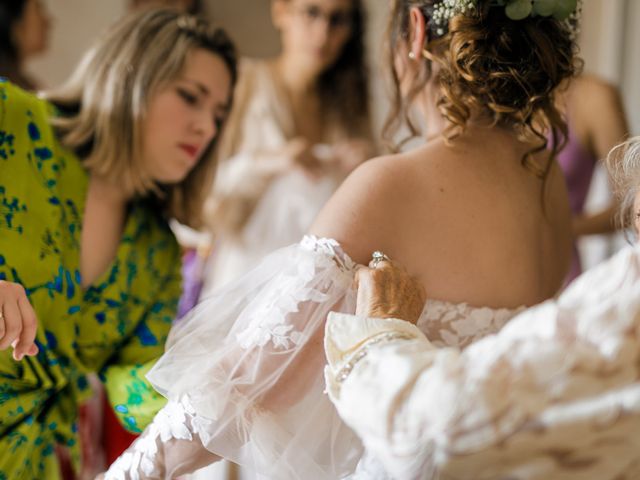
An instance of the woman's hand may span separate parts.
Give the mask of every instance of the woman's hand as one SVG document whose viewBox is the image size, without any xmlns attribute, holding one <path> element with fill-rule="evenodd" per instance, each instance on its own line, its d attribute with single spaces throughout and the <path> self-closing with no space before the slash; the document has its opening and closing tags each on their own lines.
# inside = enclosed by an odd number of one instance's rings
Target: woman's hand
<svg viewBox="0 0 640 480">
<path fill-rule="evenodd" d="M 378 262 L 373 268 L 361 267 L 356 274 L 356 280 L 358 288 L 356 315 L 369 317 L 401 319 L 416 324 L 423 310 L 426 298 L 426 294 L 424 288 L 415 278 L 411 277 L 403 267 L 390 260 L 386 259 Z"/>
<path fill-rule="evenodd" d="M 38 352 L 35 341 L 37 326 L 37 317 L 26 295 L 24 288 L 19 284 L 0 280 L 0 351 L 13 346 L 13 358 L 17 361 L 21 360 L 25 355 L 35 356 Z"/>
</svg>

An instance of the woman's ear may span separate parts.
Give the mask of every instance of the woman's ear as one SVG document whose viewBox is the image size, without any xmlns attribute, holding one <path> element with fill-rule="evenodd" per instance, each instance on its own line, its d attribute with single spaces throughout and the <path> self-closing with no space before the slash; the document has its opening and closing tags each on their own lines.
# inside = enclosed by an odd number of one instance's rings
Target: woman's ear
<svg viewBox="0 0 640 480">
<path fill-rule="evenodd" d="M 287 6 L 287 0 L 272 0 L 271 5 L 271 12 L 272 22 L 275 27 L 279 30 L 282 28 L 285 21 Z"/>
<path fill-rule="evenodd" d="M 418 7 L 412 7 L 409 16 L 409 52 L 411 58 L 418 59 L 422 57 L 422 52 L 425 47 L 426 29 L 427 27 L 425 18 L 421 11 Z"/>
</svg>

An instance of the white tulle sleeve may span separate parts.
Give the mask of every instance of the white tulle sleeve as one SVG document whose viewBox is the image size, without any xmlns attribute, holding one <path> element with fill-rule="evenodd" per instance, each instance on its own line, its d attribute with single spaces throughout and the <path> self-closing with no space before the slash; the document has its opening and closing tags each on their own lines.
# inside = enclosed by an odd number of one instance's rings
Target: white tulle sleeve
<svg viewBox="0 0 640 480">
<path fill-rule="evenodd" d="M 169 399 L 169 404 L 159 414 L 140 440 L 112 467 L 106 478 L 161 478 L 169 472 L 183 473 L 200 467 L 203 459 L 227 458 L 266 478 L 335 480 L 352 472 L 362 452 L 361 442 L 341 420 L 325 393 L 323 336 L 326 319 L 330 311 L 355 312 L 354 265 L 335 241 L 308 236 L 300 243 L 271 254 L 253 271 L 202 303 L 173 329 L 166 352 L 147 376 L 156 389 Z"/>
<path fill-rule="evenodd" d="M 325 372 L 328 391 L 342 418 L 359 434 L 369 454 L 376 458 L 392 478 L 403 479 L 625 479 L 640 478 L 640 258 L 640 249 L 630 247 L 594 270 L 587 272 L 556 300 L 544 303 L 519 314 L 498 333 L 463 349 L 435 348 L 423 334 L 410 323 L 392 319 L 365 319 L 339 313 L 331 314 L 326 326 L 325 346 L 328 363 Z"/>
</svg>

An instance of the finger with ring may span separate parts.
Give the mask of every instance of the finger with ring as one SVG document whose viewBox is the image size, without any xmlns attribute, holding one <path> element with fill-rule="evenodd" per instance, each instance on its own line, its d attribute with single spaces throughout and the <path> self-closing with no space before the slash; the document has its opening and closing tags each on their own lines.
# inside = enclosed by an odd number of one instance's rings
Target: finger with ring
<svg viewBox="0 0 640 480">
<path fill-rule="evenodd" d="M 372 259 L 369 264 L 369 267 L 375 269 L 378 265 L 380 263 L 384 261 L 391 261 L 389 257 L 387 255 L 380 251 L 375 251 L 372 255 Z"/>
</svg>

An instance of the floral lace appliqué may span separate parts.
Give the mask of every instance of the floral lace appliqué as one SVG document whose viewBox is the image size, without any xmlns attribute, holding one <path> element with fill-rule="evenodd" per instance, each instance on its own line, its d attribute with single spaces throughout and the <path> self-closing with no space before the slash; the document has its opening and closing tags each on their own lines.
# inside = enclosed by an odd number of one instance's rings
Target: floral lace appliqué
<svg viewBox="0 0 640 480">
<path fill-rule="evenodd" d="M 165 443 L 172 439 L 192 441 L 193 437 L 191 427 L 195 412 L 188 399 L 185 395 L 180 402 L 171 401 L 159 412 L 154 420 L 145 431 L 144 435 L 137 439 L 131 448 L 117 459 L 111 466 L 105 476 L 105 480 L 140 480 L 140 471 L 146 477 L 152 477 L 154 473 L 155 458 L 158 452 L 158 442 Z"/>
<path fill-rule="evenodd" d="M 262 297 L 254 301 L 255 311 L 251 313 L 252 318 L 247 328 L 240 332 L 236 337 L 240 346 L 245 349 L 264 346 L 271 342 L 275 348 L 284 350 L 300 344 L 304 337 L 287 319 L 288 314 L 299 312 L 299 306 L 306 302 L 323 303 L 327 297 L 322 291 L 325 286 L 322 281 L 313 282 L 320 273 L 331 281 L 350 283 L 355 264 L 341 249 L 339 243 L 333 239 L 317 238 L 307 234 L 300 243 L 298 253 L 283 269 L 278 278 L 277 288 L 269 288 L 262 292 Z"/>
<path fill-rule="evenodd" d="M 311 235 L 305 235 L 299 245 L 304 249 L 316 252 L 320 252 L 324 253 L 342 269 L 348 271 L 352 271 L 356 268 L 356 264 L 342 249 L 338 241 L 330 238 L 321 238 Z"/>
<path fill-rule="evenodd" d="M 428 300 L 417 325 L 434 346 L 441 347 L 453 346 L 463 348 L 485 336 L 497 333 L 509 320 L 522 311 L 524 307 L 516 309 L 494 309 L 486 307 L 472 307 L 465 303 L 457 304 L 435 300 Z"/>
</svg>

